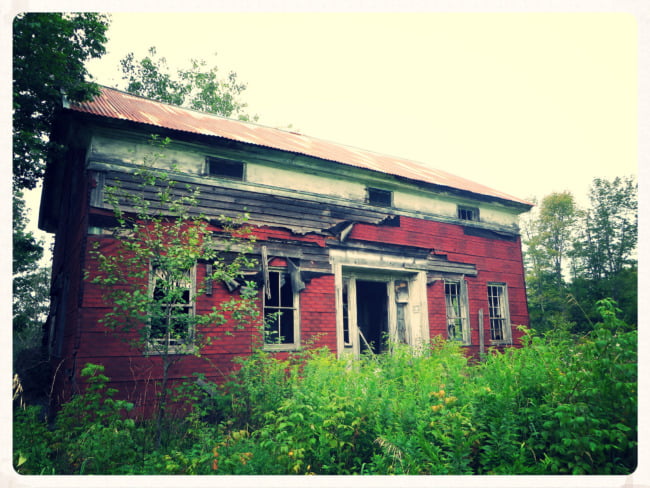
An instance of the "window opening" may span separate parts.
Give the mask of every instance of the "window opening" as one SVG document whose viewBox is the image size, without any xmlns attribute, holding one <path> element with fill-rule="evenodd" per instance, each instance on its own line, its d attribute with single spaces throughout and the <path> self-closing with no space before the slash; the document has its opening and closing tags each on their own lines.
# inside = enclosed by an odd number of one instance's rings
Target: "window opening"
<svg viewBox="0 0 650 488">
<path fill-rule="evenodd" d="M 296 309 L 291 277 L 289 273 L 277 271 L 269 271 L 269 278 L 268 280 L 270 295 L 264 297 L 264 339 L 265 345 L 293 345 L 296 341 Z"/>
<path fill-rule="evenodd" d="M 183 272 L 169 272 L 153 266 L 151 276 L 151 292 L 154 302 L 154 306 L 150 314 L 150 324 L 149 339 L 153 349 L 176 347 L 189 344 L 192 339 L 192 317 L 194 316 L 192 270 L 187 270 Z"/>
<path fill-rule="evenodd" d="M 487 290 L 488 292 L 488 303 L 490 326 L 490 336 L 493 341 L 510 341 L 509 327 L 508 306 L 506 285 L 502 284 L 488 284 Z"/>
<path fill-rule="evenodd" d="M 458 218 L 462 220 L 475 221 L 479 221 L 479 209 L 475 207 L 457 206 L 457 214 Z"/>
<path fill-rule="evenodd" d="M 226 178 L 237 180 L 244 180 L 244 164 L 243 162 L 207 156 L 206 159 L 206 173 L 211 176 Z"/>
<path fill-rule="evenodd" d="M 372 205 L 383 206 L 388 207 L 392 206 L 392 192 L 385 190 L 369 187 L 368 186 L 367 193 L 368 203 Z"/>
<path fill-rule="evenodd" d="M 465 294 L 460 281 L 445 281 L 445 293 L 447 324 L 448 338 L 452 340 L 458 340 L 469 344 L 469 335 L 467 315 L 466 292 Z"/>
</svg>

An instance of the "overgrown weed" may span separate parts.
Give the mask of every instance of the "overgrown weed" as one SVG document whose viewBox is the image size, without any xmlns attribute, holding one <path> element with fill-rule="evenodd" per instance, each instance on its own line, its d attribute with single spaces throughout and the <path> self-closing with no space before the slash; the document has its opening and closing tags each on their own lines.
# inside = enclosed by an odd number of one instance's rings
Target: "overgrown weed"
<svg viewBox="0 0 650 488">
<path fill-rule="evenodd" d="M 364 356 L 357 361 L 339 359 L 326 349 L 308 350 L 281 359 L 261 350 L 239 361 L 240 368 L 224 386 L 192 378 L 176 394 L 176 402 L 185 402 L 184 416 L 166 426 L 165 442 L 154 451 L 152 423 L 128 419 L 129 404 L 115 399 L 100 366 L 90 364 L 84 369 L 87 391 L 64 405 L 53 425 L 49 427 L 33 407 L 17 405 L 14 418 L 14 468 L 21 474 L 412 474 L 630 474 L 637 464 L 637 332 L 618 319 L 614 302 L 606 300 L 598 303 L 602 319 L 587 336 L 577 337 L 560 330 L 541 336 L 525 329 L 522 347 L 488 354 L 481 363 L 469 362 L 458 344 L 437 339 L 415 351 L 405 346 L 395 346 L 390 354 Z"/>
</svg>

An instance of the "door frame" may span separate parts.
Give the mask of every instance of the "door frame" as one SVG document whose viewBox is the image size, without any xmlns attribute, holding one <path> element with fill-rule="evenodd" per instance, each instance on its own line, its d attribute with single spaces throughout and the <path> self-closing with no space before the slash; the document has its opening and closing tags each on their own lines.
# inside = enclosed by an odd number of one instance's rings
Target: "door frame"
<svg viewBox="0 0 650 488">
<path fill-rule="evenodd" d="M 397 335 L 397 324 L 398 306 L 396 300 L 395 281 L 408 281 L 408 302 L 404 308 L 404 318 L 406 325 L 406 342 L 413 347 L 417 347 L 430 339 L 428 319 L 427 290 L 426 271 L 408 267 L 409 259 L 392 256 L 387 259 L 383 254 L 358 251 L 337 250 L 330 255 L 335 277 L 336 311 L 337 355 L 358 358 L 360 353 L 359 335 L 356 320 L 356 281 L 377 281 L 386 283 L 387 288 L 389 341 L 395 342 Z M 349 345 L 344 344 L 344 310 L 343 293 L 344 285 L 347 285 L 348 326 L 350 341 Z"/>
</svg>

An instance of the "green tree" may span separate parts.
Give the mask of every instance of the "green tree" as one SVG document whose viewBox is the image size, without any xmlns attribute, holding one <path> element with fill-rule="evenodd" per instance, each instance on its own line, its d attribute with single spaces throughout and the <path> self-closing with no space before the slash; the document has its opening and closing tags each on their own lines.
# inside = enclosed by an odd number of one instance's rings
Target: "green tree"
<svg viewBox="0 0 650 488">
<path fill-rule="evenodd" d="M 637 187 L 635 179 L 617 177 L 610 181 L 598 178 L 594 179 L 590 191 L 590 208 L 583 210 L 577 207 L 570 193 L 553 193 L 543 199 L 538 211 L 522 224 L 530 316 L 533 327 L 544 330 L 560 323 L 570 323 L 574 332 L 583 333 L 592 329 L 599 316 L 595 304 L 601 299 L 612 298 L 621 306 L 623 320 L 631 324 L 637 323 L 637 270 L 636 257 L 638 236 Z"/>
<path fill-rule="evenodd" d="M 26 230 L 25 206 L 21 193 L 16 193 L 13 199 L 13 326 L 15 333 L 40 326 L 47 312 L 47 299 L 49 292 L 49 270 L 39 266 L 39 261 L 43 255 L 43 243 L 37 240 L 32 233 Z"/>
<path fill-rule="evenodd" d="M 598 315 L 594 304 L 601 299 L 612 298 L 617 302 L 621 310 L 621 316 L 628 323 L 637 324 L 638 269 L 637 264 L 638 227 L 638 186 L 635 178 L 630 176 L 608 180 L 597 178 L 593 180 L 589 193 L 590 207 L 584 214 L 580 221 L 579 232 L 575 240 L 572 252 L 574 262 L 573 279 L 571 286 L 571 294 L 576 303 L 583 304 L 581 310 L 572 310 L 572 321 L 576 323 L 575 331 L 590 330 Z"/>
<path fill-rule="evenodd" d="M 566 305 L 566 284 L 564 278 L 567 258 L 571 249 L 577 220 L 581 214 L 570 192 L 551 193 L 543 199 L 536 214 L 532 215 L 523 225 L 524 243 L 526 247 L 525 257 L 529 295 L 529 304 L 532 323 L 538 328 L 547 329 L 560 317 L 564 316 Z"/>
<path fill-rule="evenodd" d="M 582 224 L 582 232 L 574 245 L 574 254 L 579 263 L 581 274 L 590 279 L 612 278 L 623 269 L 636 264 L 636 256 L 638 236 L 638 186 L 634 177 L 621 178 L 617 177 L 610 181 L 598 178 L 594 179 L 589 194 L 591 207 L 585 214 Z"/>
<path fill-rule="evenodd" d="M 199 200 L 199 189 L 190 185 L 180 185 L 173 178 L 173 172 L 157 168 L 169 141 L 154 138 L 155 151 L 138 166 L 134 173 L 139 185 L 137 190 L 116 186 L 106 188 L 107 199 L 113 208 L 116 221 L 113 234 L 117 248 L 111 243 L 105 252 L 97 242 L 93 251 L 94 262 L 88 272 L 89 279 L 103 290 L 103 297 L 111 309 L 102 320 L 102 324 L 127 339 L 131 346 L 161 363 L 161 382 L 157 410 L 157 432 L 156 445 L 160 444 L 162 427 L 168 400 L 168 374 L 171 366 L 191 354 L 200 356 L 202 347 L 211 340 L 208 331 L 224 324 L 230 319 L 240 326 L 258 320 L 255 284 L 245 283 L 237 296 L 206 313 L 194 312 L 197 297 L 205 293 L 204 286 L 195 285 L 194 269 L 199 261 L 213 266 L 210 280 L 232 283 L 238 279 L 243 281 L 243 271 L 254 264 L 247 256 L 251 249 L 252 235 L 238 223 L 224 217 L 220 219 L 221 231 L 220 241 L 225 244 L 225 250 L 218 253 L 213 242 L 213 233 L 206 218 L 196 210 Z"/>
<path fill-rule="evenodd" d="M 206 61 L 191 59 L 189 68 L 177 69 L 175 75 L 171 74 L 165 57 L 158 57 L 156 47 L 150 47 L 149 54 L 137 62 L 133 53 L 129 53 L 120 61 L 123 73 L 122 78 L 127 82 L 126 91 L 141 96 L 162 102 L 228 117 L 234 117 L 247 121 L 252 118 L 243 111 L 248 105 L 238 100 L 239 95 L 246 89 L 246 84 L 238 81 L 236 72 L 230 71 L 225 78 L 219 78 L 219 71 L 216 66 L 208 67 Z"/>
<path fill-rule="evenodd" d="M 48 312 L 50 276 L 50 267 L 39 266 L 39 261 L 43 254 L 43 244 L 35 238 L 33 234 L 26 230 L 25 205 L 21 192 L 16 192 L 13 199 L 13 370 L 22 383 L 26 399 L 33 402 L 46 395 L 48 372 L 41 341 L 43 331 L 42 327 Z"/>
<path fill-rule="evenodd" d="M 88 100 L 97 93 L 96 85 L 87 81 L 90 77 L 84 65 L 87 60 L 100 57 L 105 53 L 106 31 L 109 24 L 107 15 L 93 13 L 21 13 L 14 18 L 13 25 L 13 181 L 16 188 L 34 189 L 43 174 L 48 151 L 52 148 L 48 137 L 56 110 L 61 107 L 64 94 L 72 102 Z"/>
</svg>

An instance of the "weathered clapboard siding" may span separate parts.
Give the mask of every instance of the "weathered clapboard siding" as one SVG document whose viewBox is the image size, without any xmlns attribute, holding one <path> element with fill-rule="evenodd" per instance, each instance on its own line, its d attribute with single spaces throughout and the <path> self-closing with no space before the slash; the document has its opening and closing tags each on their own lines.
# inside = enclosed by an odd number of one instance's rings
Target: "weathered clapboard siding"
<svg viewBox="0 0 650 488">
<path fill-rule="evenodd" d="M 240 216 L 244 208 L 248 210 L 254 221 L 266 222 L 270 219 L 274 219 L 274 223 L 287 226 L 298 211 L 304 207 L 304 227 L 295 224 L 292 228 L 303 233 L 322 226 L 324 222 L 335 223 L 345 219 L 371 223 L 391 215 L 403 215 L 430 220 L 453 223 L 459 223 L 488 231 L 497 231 L 508 236 L 518 235 L 517 226 L 512 224 L 512 211 L 501 207 L 498 211 L 485 208 L 482 214 L 495 216 L 491 221 L 471 222 L 460 222 L 455 214 L 439 213 L 442 209 L 435 198 L 428 207 L 421 203 L 412 208 L 405 203 L 388 207 L 369 206 L 361 196 L 356 199 L 336 197 L 327 194 L 326 189 L 319 193 L 294 190 L 248 182 L 243 182 L 176 173 L 173 179 L 178 182 L 178 196 L 185 194 L 184 186 L 189 185 L 199 190 L 202 202 L 199 207 L 200 211 L 207 215 L 211 215 L 219 208 L 230 217 Z M 97 172 L 98 187 L 93 198 L 96 206 L 101 199 L 101 189 L 104 184 L 111 185 L 119 184 L 129 189 L 142 191 L 132 173 L 135 167 L 127 164 L 109 164 L 105 162 L 92 161 L 88 166 Z M 156 189 L 152 188 L 144 188 L 144 193 L 151 200 L 155 200 Z M 455 204 L 447 201 L 446 205 L 455 210 Z M 407 197 L 406 202 L 410 202 L 415 196 Z M 350 216 L 350 209 L 354 209 L 354 214 Z"/>
<path fill-rule="evenodd" d="M 311 201 L 302 197 L 291 198 L 253 191 L 206 185 L 194 185 L 199 191 L 199 202 L 192 212 L 205 214 L 207 218 L 223 215 L 230 217 L 241 217 L 245 212 L 249 217 L 249 223 L 290 228 L 298 233 L 316 232 L 321 233 L 341 222 L 347 220 L 372 223 L 377 223 L 385 219 L 389 214 L 386 209 L 370 209 Z M 121 172 L 110 172 L 101 177 L 101 184 L 120 188 L 124 192 L 139 192 L 147 201 L 152 202 L 152 209 L 163 209 L 156 205 L 158 189 L 153 187 L 141 188 L 137 177 L 129 173 Z M 171 192 L 180 197 L 189 195 L 181 181 L 177 187 Z M 99 203 L 99 197 L 92 198 L 100 208 L 110 208 L 107 203 Z M 126 211 L 133 210 L 126 201 L 122 201 L 121 208 Z M 100 193 L 103 189 L 98 186 L 94 191 Z"/>
<path fill-rule="evenodd" d="M 517 216 L 521 211 L 521 206 L 511 202 L 505 205 L 503 201 L 477 194 L 470 199 L 454 188 L 432 185 L 414 185 L 412 181 L 400 177 L 368 171 L 352 166 L 342 166 L 335 163 L 299 154 L 290 154 L 270 148 L 258 147 L 225 140 L 211 141 L 201 137 L 197 139 L 189 134 L 172 134 L 173 143 L 167 148 L 164 159 L 156 162 L 158 167 L 168 171 L 175 164 L 181 173 L 209 180 L 204 174 L 205 156 L 210 155 L 246 163 L 246 182 L 300 192 L 311 191 L 322 195 L 335 196 L 360 202 L 364 201 L 366 186 L 376 186 L 394 191 L 394 204 L 400 209 L 450 219 L 455 219 L 457 204 L 480 207 L 482 221 L 517 231 Z M 138 133 L 111 130 L 93 134 L 91 166 L 125 166 L 139 160 L 151 152 L 151 148 Z"/>
</svg>

